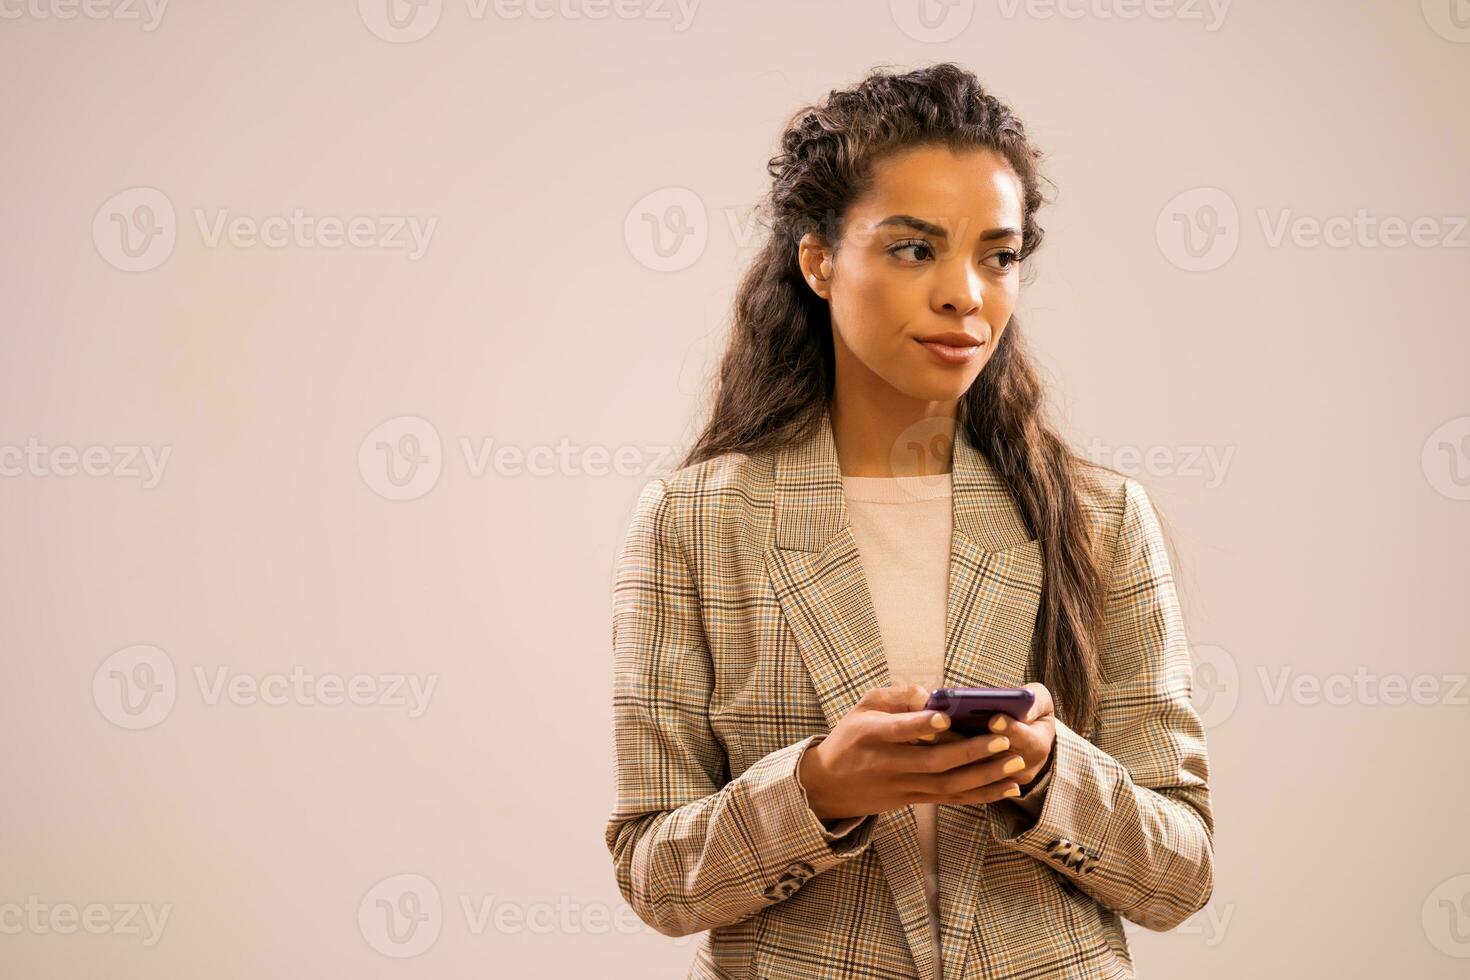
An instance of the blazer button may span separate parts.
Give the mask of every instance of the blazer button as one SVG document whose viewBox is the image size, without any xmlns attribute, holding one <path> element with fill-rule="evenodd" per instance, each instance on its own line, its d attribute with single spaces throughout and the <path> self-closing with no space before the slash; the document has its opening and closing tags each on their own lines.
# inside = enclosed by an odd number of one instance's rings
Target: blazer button
<svg viewBox="0 0 1470 980">
<path fill-rule="evenodd" d="M 788 898 L 798 890 L 809 876 L 814 872 L 814 868 L 805 862 L 795 862 L 784 871 L 777 881 L 764 889 L 763 894 L 768 900 L 773 902 Z"/>
</svg>

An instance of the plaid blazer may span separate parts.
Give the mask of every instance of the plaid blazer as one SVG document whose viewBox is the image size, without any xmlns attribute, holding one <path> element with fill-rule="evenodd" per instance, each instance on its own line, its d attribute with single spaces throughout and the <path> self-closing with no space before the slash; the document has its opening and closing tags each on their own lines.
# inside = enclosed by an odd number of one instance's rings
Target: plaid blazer
<svg viewBox="0 0 1470 980">
<path fill-rule="evenodd" d="M 889 684 L 885 653 L 846 509 L 829 415 L 809 439 L 772 452 L 725 454 L 646 484 L 619 556 L 613 595 L 615 807 L 604 833 L 621 893 L 644 921 L 669 937 L 701 932 L 689 978 L 926 978 L 942 976 L 928 928 L 920 850 L 911 806 L 865 817 L 848 833 L 832 833 L 812 814 L 797 776 L 800 759 L 869 689 Z M 1101 656 L 1100 723 L 1085 737 L 1058 720 L 1047 790 L 1035 817 L 1012 801 L 938 807 L 940 934 L 944 980 L 983 978 L 1129 978 L 1135 975 L 1120 917 L 1155 931 L 1169 930 L 1206 904 L 1213 890 L 1213 832 L 1205 733 L 1192 701 L 1191 660 L 1161 530 L 1144 489 L 1130 478 L 1091 470 L 1080 474 L 1082 498 L 1109 575 Z M 960 429 L 952 459 L 953 520 L 943 681 L 946 686 L 1017 686 L 1034 679 L 1030 654 L 1044 571 L 1039 549 L 1000 478 Z"/>
</svg>

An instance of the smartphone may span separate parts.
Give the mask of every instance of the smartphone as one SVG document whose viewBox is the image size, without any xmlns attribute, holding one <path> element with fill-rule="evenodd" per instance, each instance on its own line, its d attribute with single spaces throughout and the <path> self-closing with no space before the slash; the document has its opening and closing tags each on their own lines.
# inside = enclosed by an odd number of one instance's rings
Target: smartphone
<svg viewBox="0 0 1470 980">
<path fill-rule="evenodd" d="M 942 688 L 931 692 L 924 709 L 942 711 L 951 717 L 950 731 L 966 736 L 988 733 L 990 717 L 998 711 L 1018 720 L 1024 718 L 1035 700 L 1034 692 L 1024 688 L 1009 688 L 963 687 L 959 688 Z"/>
</svg>

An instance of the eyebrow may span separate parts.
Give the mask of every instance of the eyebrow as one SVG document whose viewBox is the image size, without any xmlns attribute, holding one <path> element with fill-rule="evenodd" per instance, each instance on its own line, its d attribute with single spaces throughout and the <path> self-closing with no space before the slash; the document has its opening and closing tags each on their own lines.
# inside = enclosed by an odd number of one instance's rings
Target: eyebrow
<svg viewBox="0 0 1470 980">
<path fill-rule="evenodd" d="M 908 227 L 935 237 L 947 239 L 947 232 L 939 226 L 910 215 L 902 214 L 891 216 L 880 222 L 877 227 L 895 226 Z M 980 237 L 981 241 L 1020 236 L 1020 231 L 1012 227 L 1002 227 L 984 231 Z"/>
</svg>

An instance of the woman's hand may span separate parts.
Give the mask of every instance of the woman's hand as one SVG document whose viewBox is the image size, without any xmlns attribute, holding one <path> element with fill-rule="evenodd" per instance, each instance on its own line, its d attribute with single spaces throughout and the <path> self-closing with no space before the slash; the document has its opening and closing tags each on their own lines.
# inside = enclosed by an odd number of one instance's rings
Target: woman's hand
<svg viewBox="0 0 1470 980">
<path fill-rule="evenodd" d="M 1018 721 L 1000 713 L 993 714 L 989 723 L 989 730 L 995 734 L 1003 734 L 1010 739 L 1012 752 L 1020 755 L 1026 762 L 1026 767 L 1012 776 L 1023 790 L 1043 774 L 1050 763 L 1055 742 L 1055 715 L 1053 697 L 1043 684 L 1033 682 L 1022 685 L 1035 693 L 1034 702 L 1024 718 Z"/>
<path fill-rule="evenodd" d="M 929 692 L 917 684 L 872 689 L 840 720 L 827 737 L 804 754 L 798 776 L 815 816 L 825 821 L 884 812 L 914 803 L 943 804 L 987 803 L 1021 793 L 1014 776 L 1031 766 L 1031 761 L 1010 749 L 1010 735 L 986 734 L 935 744 L 910 744 L 948 728 L 949 718 L 943 712 L 922 710 Z M 1027 725 L 1022 737 L 1036 738 L 1037 723 Z M 1044 757 L 1036 758 L 1037 772 Z M 1052 701 L 1046 694 L 1048 712 Z"/>
</svg>

